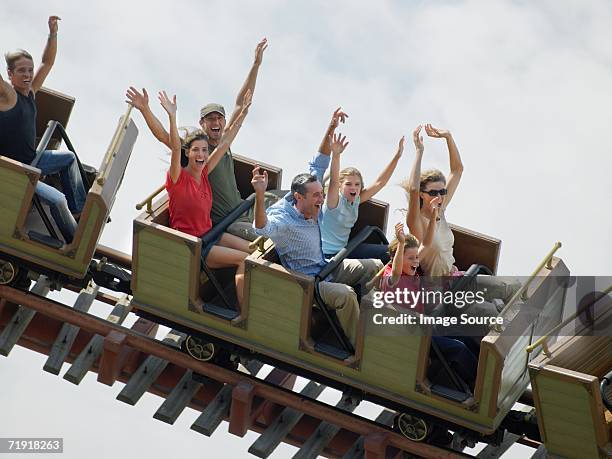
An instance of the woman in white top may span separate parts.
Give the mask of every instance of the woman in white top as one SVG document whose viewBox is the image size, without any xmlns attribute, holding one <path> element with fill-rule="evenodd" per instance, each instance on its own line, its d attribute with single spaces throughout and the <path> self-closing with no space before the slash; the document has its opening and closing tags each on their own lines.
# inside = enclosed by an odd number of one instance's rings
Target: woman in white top
<svg viewBox="0 0 612 459">
<path fill-rule="evenodd" d="M 450 173 L 447 180 L 441 171 L 434 169 L 421 172 L 421 162 L 424 149 L 421 133 L 422 126 L 418 126 L 413 133 L 413 138 L 416 148 L 416 156 L 409 179 L 403 185 L 409 196 L 409 204 L 407 216 L 407 225 L 411 233 L 421 241 L 432 216 L 432 199 L 441 198 L 433 242 L 419 254 L 421 267 L 426 276 L 460 276 L 464 274 L 454 265 L 455 260 L 453 254 L 454 236 L 445 217 L 445 211 L 459 184 L 463 170 L 463 166 L 458 149 L 449 131 L 435 128 L 430 124 L 425 124 L 425 131 L 429 137 L 446 139 L 449 153 Z M 506 304 L 522 284 L 517 279 L 478 275 L 477 280 L 477 288 L 483 291 L 485 300 L 501 299 Z M 480 308 L 485 314 L 496 315 L 497 310 L 485 302 Z M 502 307 L 498 304 L 497 309 Z"/>
<path fill-rule="evenodd" d="M 421 163 L 424 150 L 423 139 L 420 134 L 422 126 L 418 126 L 412 134 L 416 149 L 416 156 L 409 179 L 403 185 L 409 197 L 409 204 L 407 216 L 407 225 L 410 231 L 417 239 L 422 240 L 430 219 L 432 218 L 431 201 L 439 196 L 440 198 L 436 229 L 433 242 L 429 247 L 420 254 L 421 266 L 426 276 L 446 276 L 459 274 L 454 262 L 453 251 L 454 237 L 445 217 L 445 211 L 457 188 L 463 171 L 463 165 L 456 145 L 449 131 L 435 128 L 430 124 L 425 124 L 425 131 L 429 137 L 446 139 L 449 152 L 450 172 L 447 180 L 442 172 L 436 169 L 427 170 L 421 173 Z"/>
</svg>

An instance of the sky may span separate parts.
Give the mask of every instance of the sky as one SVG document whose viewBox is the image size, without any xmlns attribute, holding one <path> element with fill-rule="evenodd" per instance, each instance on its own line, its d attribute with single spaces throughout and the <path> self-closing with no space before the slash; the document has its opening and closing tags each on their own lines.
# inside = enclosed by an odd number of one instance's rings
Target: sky
<svg viewBox="0 0 612 459">
<path fill-rule="evenodd" d="M 612 165 L 609 131 L 612 114 L 612 48 L 609 43 L 612 4 L 606 0 L 480 1 L 260 1 L 101 2 L 49 1 L 41 3 L 2 0 L 1 50 L 29 49 L 38 65 L 48 31 L 47 16 L 60 15 L 57 61 L 45 85 L 77 98 L 67 132 L 84 162 L 98 167 L 125 105 L 125 89 L 131 85 L 150 90 L 152 110 L 166 123 L 164 113 L 153 95 L 161 89 L 177 95 L 180 125 L 196 125 L 200 107 L 209 102 L 221 102 L 229 111 L 252 62 L 255 45 L 264 36 L 269 40 L 255 91 L 253 104 L 232 151 L 282 167 L 285 187 L 317 149 L 334 107 L 342 106 L 350 118 L 340 130 L 351 141 L 341 160 L 362 170 L 366 184 L 372 182 L 392 156 L 400 136 L 407 135 L 406 149 L 388 186 L 376 196 L 391 204 L 389 227 L 403 218 L 398 210 L 407 206 L 399 182 L 408 175 L 414 155 L 410 134 L 416 125 L 427 122 L 452 131 L 466 169 L 447 215 L 449 221 L 503 240 L 499 274 L 528 275 L 557 240 L 564 244 L 558 253 L 574 275 L 610 275 L 612 220 L 608 207 L 612 191 L 609 175 Z M 152 457 L 207 451 L 243 458 L 251 441 L 229 435 L 223 425 L 210 440 L 188 429 L 197 413 L 184 413 L 173 428 L 151 418 L 161 400 L 149 395 L 135 408 L 113 400 L 122 387 L 118 382 L 112 389 L 96 383 L 92 374 L 78 388 L 42 371 L 44 357 L 17 347 L 8 359 L 0 358 L 0 436 L 64 436 L 67 458 L 83 457 L 88 449 L 95 459 L 145 451 Z M 140 133 L 101 243 L 126 252 L 131 252 L 131 221 L 138 213 L 133 206 L 163 182 L 167 166 L 165 149 L 152 136 L 138 113 L 133 114 Z M 448 173 L 448 155 L 443 141 L 425 137 L 424 167 L 436 167 Z M 282 446 L 274 457 L 287 457 L 294 449 Z M 522 457 L 519 445 L 507 457 Z M 102 316 L 109 311 L 100 305 L 95 311 Z"/>
</svg>

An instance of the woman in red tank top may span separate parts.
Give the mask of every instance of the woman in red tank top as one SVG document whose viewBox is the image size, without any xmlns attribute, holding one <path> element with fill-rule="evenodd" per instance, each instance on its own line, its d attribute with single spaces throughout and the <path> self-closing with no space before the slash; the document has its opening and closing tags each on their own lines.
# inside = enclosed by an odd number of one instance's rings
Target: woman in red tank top
<svg viewBox="0 0 612 459">
<path fill-rule="evenodd" d="M 170 227 L 200 238 L 212 228 L 210 213 L 212 202 L 212 195 L 208 175 L 216 166 L 229 147 L 240 127 L 251 103 L 250 90 L 245 96 L 245 101 L 239 114 L 235 120 L 226 130 L 219 144 L 209 156 L 208 138 L 203 131 L 197 131 L 186 137 L 184 147 L 188 163 L 186 167 L 181 167 L 181 142 L 178 132 L 176 117 L 177 105 L 175 96 L 170 100 L 164 91 L 159 93 L 159 101 L 169 116 L 170 132 L 171 161 L 166 180 L 166 187 L 169 197 Z M 235 279 L 238 302 L 243 303 L 244 260 L 250 254 L 249 242 L 228 233 L 223 233 L 219 240 L 209 249 L 208 254 L 204 253 L 206 265 L 212 268 L 236 267 Z"/>
</svg>

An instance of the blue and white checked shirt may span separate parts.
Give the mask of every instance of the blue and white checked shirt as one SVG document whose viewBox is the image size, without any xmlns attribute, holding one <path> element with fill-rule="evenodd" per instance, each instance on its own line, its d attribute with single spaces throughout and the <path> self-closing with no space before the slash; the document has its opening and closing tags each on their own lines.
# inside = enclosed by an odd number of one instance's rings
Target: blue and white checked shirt
<svg viewBox="0 0 612 459">
<path fill-rule="evenodd" d="M 288 269 L 293 270 L 312 276 L 317 275 L 326 264 L 323 255 L 319 223 L 311 219 L 306 219 L 294 206 L 294 198 L 289 192 L 285 197 L 267 209 L 267 225 L 260 229 L 254 227 L 256 234 L 266 236 L 273 240 L 283 266 Z M 330 157 L 319 153 L 309 162 L 310 173 L 316 176 L 321 181 L 330 161 Z M 321 211 L 318 216 L 320 222 L 322 216 Z"/>
</svg>

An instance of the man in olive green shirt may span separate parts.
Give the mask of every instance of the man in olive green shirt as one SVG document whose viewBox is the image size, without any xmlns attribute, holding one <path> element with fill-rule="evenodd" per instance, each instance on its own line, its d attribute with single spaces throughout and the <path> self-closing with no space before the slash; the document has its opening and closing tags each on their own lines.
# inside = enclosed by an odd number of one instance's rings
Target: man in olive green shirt
<svg viewBox="0 0 612 459">
<path fill-rule="evenodd" d="M 211 218 L 214 226 L 242 202 L 235 177 L 232 153 L 229 148 L 213 171 L 208 175 L 213 195 Z M 218 144 L 223 134 L 226 123 L 224 106 L 212 102 L 201 109 L 199 124 L 209 138 L 209 151 L 213 150 Z M 157 117 L 152 113 L 148 104 L 148 95 L 145 89 L 142 93 L 131 86 L 126 95 L 130 103 L 141 112 L 148 126 L 158 140 L 169 146 L 169 135 Z M 229 124 L 231 124 L 241 110 L 247 91 L 253 95 L 259 68 L 262 62 L 263 53 L 267 46 L 267 39 L 263 38 L 258 44 L 255 51 L 255 59 L 246 79 L 237 96 L 235 108 L 230 117 Z M 228 228 L 227 232 L 252 241 L 257 237 L 252 228 L 253 215 L 251 210 L 248 215 L 242 216 Z M 267 194 L 270 204 L 277 198 L 273 195 Z"/>
</svg>

